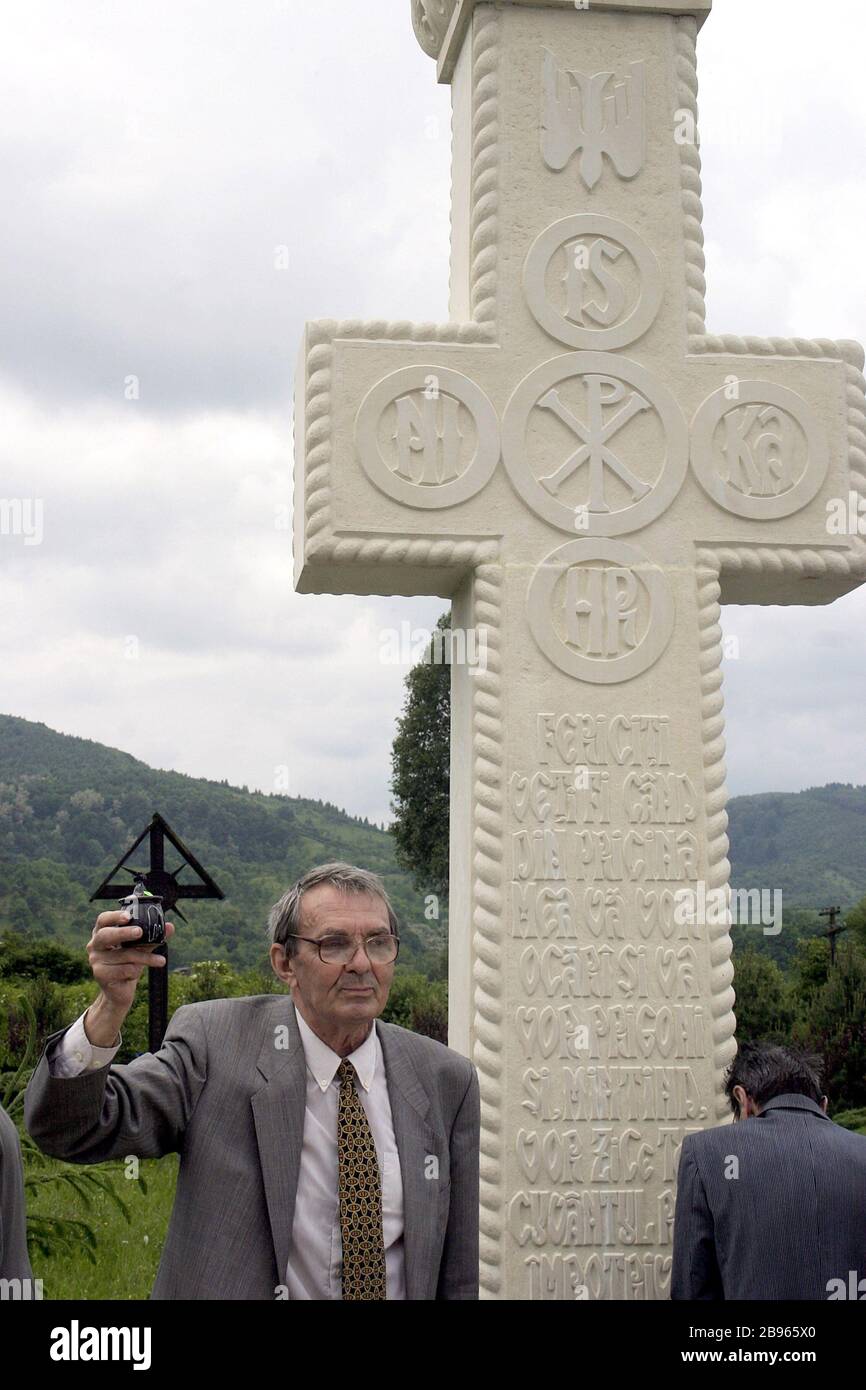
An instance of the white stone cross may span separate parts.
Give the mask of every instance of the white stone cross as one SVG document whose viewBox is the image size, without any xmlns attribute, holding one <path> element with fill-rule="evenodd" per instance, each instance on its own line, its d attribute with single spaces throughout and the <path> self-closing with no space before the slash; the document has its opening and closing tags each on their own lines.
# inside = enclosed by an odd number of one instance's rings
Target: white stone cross
<svg viewBox="0 0 866 1390">
<path fill-rule="evenodd" d="M 711 0 L 413 0 L 415 31 L 454 94 L 452 321 L 441 324 L 322 322 L 308 324 L 296 381 L 295 587 L 306 593 L 435 594 L 452 599 L 454 626 L 486 640 L 486 664 L 452 670 L 450 1042 L 475 1060 L 482 1084 L 481 1273 L 483 1296 L 516 1299 L 664 1298 L 668 1292 L 676 1160 L 683 1135 L 724 1118 L 721 1076 L 733 1050 L 719 603 L 827 604 L 866 576 L 866 542 L 827 526 L 841 499 L 866 491 L 862 350 L 849 341 L 719 338 L 705 335 L 695 41 Z"/>
</svg>

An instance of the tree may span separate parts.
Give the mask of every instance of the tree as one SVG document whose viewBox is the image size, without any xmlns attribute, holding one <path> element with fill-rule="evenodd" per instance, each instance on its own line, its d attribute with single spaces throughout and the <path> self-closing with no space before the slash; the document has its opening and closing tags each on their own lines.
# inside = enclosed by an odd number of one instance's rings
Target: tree
<svg viewBox="0 0 866 1390">
<path fill-rule="evenodd" d="M 795 1040 L 823 1057 L 825 1068 L 825 1088 L 834 1109 L 846 1110 L 866 1107 L 866 955 L 855 941 L 846 941 L 839 947 L 836 966 L 830 970 L 825 983 L 817 990 L 811 1003 L 795 1027 Z"/>
<path fill-rule="evenodd" d="M 83 953 L 75 954 L 50 941 L 40 940 L 34 941 L 8 931 L 0 936 L 0 976 L 24 978 L 33 978 L 42 975 L 59 984 L 83 981 L 89 979 L 91 974 L 89 964 Z"/>
<path fill-rule="evenodd" d="M 827 981 L 830 968 L 830 954 L 829 943 L 826 938 L 813 938 L 799 941 L 796 948 L 793 967 L 794 983 L 797 999 L 804 1008 L 808 1008 Z"/>
<path fill-rule="evenodd" d="M 415 971 L 395 975 L 387 1004 L 382 1019 L 447 1044 L 448 1019 L 447 996 L 447 986 L 444 981 L 430 981 Z"/>
<path fill-rule="evenodd" d="M 402 716 L 397 721 L 397 734 L 392 747 L 392 809 L 396 818 L 390 827 L 395 843 L 398 862 L 413 875 L 415 886 L 421 891 L 447 895 L 449 867 L 450 662 L 433 660 L 435 644 L 431 640 L 428 658 L 412 668 L 405 681 L 407 693 Z M 441 616 L 436 627 L 444 632 L 450 631 L 450 612 Z M 447 657 L 448 642 L 438 639 Z"/>
<path fill-rule="evenodd" d="M 734 984 L 736 996 L 735 1011 L 737 1022 L 737 1042 L 756 1041 L 788 1043 L 793 1013 L 783 975 L 776 962 L 748 947 L 736 954 Z"/>
<path fill-rule="evenodd" d="M 866 948 L 866 897 L 863 897 L 852 910 L 846 914 L 845 921 L 851 935 L 862 947 Z"/>
</svg>

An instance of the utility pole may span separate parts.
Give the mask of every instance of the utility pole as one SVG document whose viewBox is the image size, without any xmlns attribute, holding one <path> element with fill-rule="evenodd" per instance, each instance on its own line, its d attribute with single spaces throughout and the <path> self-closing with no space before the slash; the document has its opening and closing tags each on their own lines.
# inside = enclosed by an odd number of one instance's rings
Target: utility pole
<svg viewBox="0 0 866 1390">
<path fill-rule="evenodd" d="M 840 906 L 835 906 L 820 911 L 818 915 L 829 918 L 828 930 L 820 935 L 829 939 L 830 947 L 831 967 L 836 965 L 836 937 L 847 928 L 844 922 L 837 925 L 837 918 L 841 912 Z"/>
</svg>

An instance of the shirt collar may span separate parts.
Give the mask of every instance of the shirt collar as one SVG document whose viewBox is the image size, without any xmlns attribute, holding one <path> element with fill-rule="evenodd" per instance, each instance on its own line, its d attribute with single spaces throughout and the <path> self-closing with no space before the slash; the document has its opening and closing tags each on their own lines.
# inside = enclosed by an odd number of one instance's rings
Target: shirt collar
<svg viewBox="0 0 866 1390">
<path fill-rule="evenodd" d="M 343 1059 L 318 1037 L 296 1008 L 295 1012 L 308 1069 L 324 1094 L 333 1081 Z M 361 1086 L 369 1093 L 375 1076 L 380 1047 L 375 1022 L 366 1040 L 346 1059 L 352 1063 Z"/>
</svg>

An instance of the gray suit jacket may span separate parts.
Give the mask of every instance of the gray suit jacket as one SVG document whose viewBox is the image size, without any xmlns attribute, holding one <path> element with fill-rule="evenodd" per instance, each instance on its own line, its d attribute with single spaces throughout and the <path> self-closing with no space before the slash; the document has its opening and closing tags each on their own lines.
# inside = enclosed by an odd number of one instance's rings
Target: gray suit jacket
<svg viewBox="0 0 866 1390">
<path fill-rule="evenodd" d="M 181 1158 L 175 1202 L 152 1299 L 274 1299 L 276 1287 L 284 1285 L 290 1247 L 307 1097 L 305 1057 L 292 1002 L 286 995 L 265 995 L 182 1006 L 173 1015 L 161 1051 L 71 1078 L 52 1078 L 44 1053 L 25 1097 L 25 1123 L 43 1152 L 75 1162 L 92 1163 L 133 1155 L 153 1158 L 177 1150 Z M 478 1298 L 479 1085 L 475 1069 L 466 1058 L 423 1036 L 377 1020 L 404 1188 L 404 1250 L 407 1299 L 417 1300 Z M 431 1155 L 438 1159 L 438 1178 L 429 1178 Z M 282 1026 L 288 1047 L 274 1045 Z M 46 1052 L 61 1035 L 48 1039 Z"/>
<path fill-rule="evenodd" d="M 681 1150 L 675 1216 L 671 1298 L 679 1300 L 827 1300 L 830 1279 L 866 1278 L 866 1138 L 843 1129 L 827 1118 L 815 1102 L 802 1095 L 783 1094 L 768 1101 L 760 1116 L 686 1137 Z M 725 1176 L 737 1170 L 728 1158 L 738 1160 L 738 1176 Z"/>
<path fill-rule="evenodd" d="M 26 1221 L 21 1150 L 16 1128 L 4 1109 L 0 1106 L 0 1278 L 11 1280 L 32 1280 L 32 1271 L 29 1260 L 26 1239 Z"/>
</svg>

